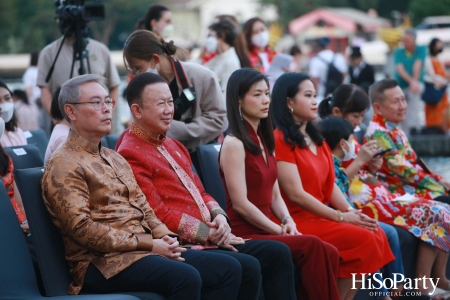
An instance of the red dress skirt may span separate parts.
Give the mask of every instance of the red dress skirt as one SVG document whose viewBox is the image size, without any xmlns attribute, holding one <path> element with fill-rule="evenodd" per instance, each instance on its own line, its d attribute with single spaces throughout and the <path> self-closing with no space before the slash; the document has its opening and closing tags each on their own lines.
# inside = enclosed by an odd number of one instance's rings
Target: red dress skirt
<svg viewBox="0 0 450 300">
<path fill-rule="evenodd" d="M 290 201 L 281 188 L 281 193 L 296 224 L 299 231 L 305 234 L 315 235 L 324 241 L 330 243 L 338 249 L 341 258 L 339 272 L 339 278 L 351 278 L 353 273 L 373 273 L 394 259 L 384 232 L 380 229 L 374 232 L 355 225 L 327 220 L 316 216 L 306 211 L 299 206 Z M 278 128 L 275 132 L 276 154 L 276 160 L 283 161 L 297 165 L 304 190 L 326 205 L 329 205 L 332 191 L 334 187 L 334 166 L 331 152 L 326 143 L 317 146 L 317 156 L 308 149 L 300 149 L 297 145 L 294 149 L 285 142 L 283 133 Z"/>
</svg>

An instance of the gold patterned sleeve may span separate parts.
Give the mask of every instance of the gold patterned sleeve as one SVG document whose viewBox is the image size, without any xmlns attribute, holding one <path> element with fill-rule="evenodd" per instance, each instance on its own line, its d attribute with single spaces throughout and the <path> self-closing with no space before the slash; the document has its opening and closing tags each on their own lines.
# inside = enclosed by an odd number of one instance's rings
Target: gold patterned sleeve
<svg viewBox="0 0 450 300">
<path fill-rule="evenodd" d="M 68 236 L 84 247 L 92 251 L 101 252 L 124 252 L 136 250 L 138 242 L 134 234 L 130 232 L 114 228 L 107 224 L 94 221 L 91 216 L 89 191 L 84 171 L 80 165 L 73 161 L 65 161 L 54 159 L 48 164 L 41 183 L 44 201 L 54 223 L 64 235 Z M 94 207 L 96 203 L 91 203 Z"/>
<path fill-rule="evenodd" d="M 167 235 L 174 237 L 179 238 L 178 234 L 175 233 L 169 230 L 166 225 L 159 220 L 154 211 L 150 206 L 146 199 L 144 195 L 136 183 L 136 188 L 138 189 L 137 203 L 145 214 L 144 220 L 152 231 L 153 238 L 160 238 Z"/>
</svg>

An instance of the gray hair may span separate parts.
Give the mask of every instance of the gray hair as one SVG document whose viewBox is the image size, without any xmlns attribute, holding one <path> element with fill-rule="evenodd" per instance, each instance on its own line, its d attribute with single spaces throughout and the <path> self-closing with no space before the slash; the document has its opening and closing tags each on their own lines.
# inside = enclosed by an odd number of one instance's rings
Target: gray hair
<svg viewBox="0 0 450 300">
<path fill-rule="evenodd" d="M 416 30 L 412 28 L 408 28 L 404 30 L 404 34 L 410 35 L 414 40 L 416 40 L 417 34 Z"/>
<path fill-rule="evenodd" d="M 70 119 L 69 118 L 64 110 L 64 106 L 68 103 L 79 102 L 81 95 L 79 88 L 79 86 L 85 83 L 91 82 L 95 82 L 102 86 L 107 92 L 108 90 L 106 83 L 106 79 L 100 75 L 90 74 L 84 74 L 86 75 L 81 75 L 70 79 L 63 84 L 59 95 L 58 100 L 59 107 L 64 118 L 70 123 Z"/>
</svg>

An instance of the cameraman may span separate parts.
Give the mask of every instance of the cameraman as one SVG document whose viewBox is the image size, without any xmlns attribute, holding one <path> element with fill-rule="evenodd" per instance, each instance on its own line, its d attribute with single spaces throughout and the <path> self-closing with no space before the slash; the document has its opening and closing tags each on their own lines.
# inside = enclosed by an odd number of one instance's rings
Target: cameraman
<svg viewBox="0 0 450 300">
<path fill-rule="evenodd" d="M 67 33 L 52 74 L 48 82 L 45 81 L 50 68 L 56 57 L 59 48 L 65 36 L 62 36 L 47 46 L 41 51 L 38 63 L 38 73 L 37 84 L 41 89 L 41 98 L 42 104 L 47 113 L 50 114 L 50 110 L 53 92 L 64 84 L 70 77 L 71 70 L 73 59 L 75 36 L 75 31 L 67 27 L 82 21 L 83 34 L 86 35 L 86 25 L 87 21 L 75 17 L 72 9 L 82 10 L 83 6 L 68 5 L 58 7 L 57 12 L 58 25 L 62 34 Z M 109 50 L 105 45 L 95 40 L 86 37 L 82 40 L 87 44 L 85 48 L 88 52 L 88 57 L 90 65 L 90 71 L 89 73 L 87 59 L 83 57 L 83 63 L 87 74 L 88 73 L 100 75 L 106 78 L 108 83 L 109 95 L 112 99 L 118 100 L 120 79 L 117 69 L 111 58 Z M 74 65 L 72 77 L 80 75 L 78 71 L 80 67 L 80 62 L 78 59 Z"/>
<path fill-rule="evenodd" d="M 173 58 L 178 48 L 171 42 L 167 43 L 152 32 L 145 30 L 134 31 L 128 38 L 123 49 L 124 62 L 130 72 L 136 74 L 147 72 L 152 72 L 158 74 L 168 82 L 174 100 L 175 112 L 174 119 L 166 136 L 179 140 L 189 150 L 194 165 L 199 172 L 198 160 L 195 152 L 197 146 L 217 141 L 217 137 L 227 129 L 226 109 L 219 83 L 214 73 L 210 70 L 198 64 L 186 62 L 178 62 Z M 184 77 L 188 83 L 184 82 Z"/>
</svg>

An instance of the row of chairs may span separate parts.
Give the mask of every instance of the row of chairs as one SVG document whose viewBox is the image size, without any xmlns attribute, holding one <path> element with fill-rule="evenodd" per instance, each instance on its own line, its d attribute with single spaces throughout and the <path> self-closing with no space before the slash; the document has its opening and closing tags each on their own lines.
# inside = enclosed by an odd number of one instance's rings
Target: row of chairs
<svg viewBox="0 0 450 300">
<path fill-rule="evenodd" d="M 32 237 L 35 248 L 46 296 L 50 297 L 67 295 L 68 286 L 71 281 L 68 265 L 65 259 L 63 241 L 57 229 L 53 224 L 43 202 L 41 192 L 40 183 L 43 173 L 43 166 L 42 157 L 36 144 L 25 145 L 27 146 L 4 148 L 12 158 L 16 167 L 16 182 L 21 193 L 32 233 Z M 0 216 L 1 228 L 6 231 L 1 233 L 0 238 L 4 245 L 10 245 L 1 250 L 9 252 L 4 254 L 0 251 L 0 282 L 5 282 L 8 288 L 0 291 L 0 299 L 10 299 L 12 295 L 22 295 L 22 299 L 26 299 L 35 294 L 37 287 L 35 283 L 36 279 L 29 266 L 30 256 L 22 233 L 16 217 L 12 209 L 2 209 L 1 205 L 11 207 L 8 196 L 0 188 L 0 208 L 2 215 Z M 203 175 L 203 183 L 206 191 L 216 199 L 223 209 L 226 209 L 225 191 L 219 173 L 218 155 L 220 150 L 220 144 L 198 146 L 197 150 L 200 168 Z M 405 276 L 409 278 L 415 278 L 415 264 L 417 253 L 418 240 L 407 231 L 400 228 L 396 228 L 399 234 L 405 269 Z M 161 295 L 149 293 L 132 293 L 140 299 L 164 299 Z M 118 137 L 103 138 L 102 144 L 113 149 Z M 366 291 L 360 291 L 355 299 L 371 299 Z M 117 298 L 113 295 L 107 295 L 109 299 L 137 299 L 129 295 L 118 295 L 125 298 Z M 17 279 L 22 273 L 26 274 L 27 281 Z M 25 154 L 19 150 L 19 155 L 13 149 L 23 148 Z M 14 276 L 3 270 L 13 270 Z M 19 284 L 26 285 L 26 288 L 18 289 Z M 13 217 L 7 217 L 3 215 L 12 213 Z M 15 243 L 9 242 L 12 236 Z M 447 271 L 448 275 L 450 269 L 448 264 Z M 4 189 L 4 185 L 0 185 Z"/>
<path fill-rule="evenodd" d="M 15 168 L 15 178 L 17 186 L 21 194 L 31 231 L 31 236 L 45 293 L 44 297 L 40 293 L 30 253 L 24 236 L 4 186 L 0 184 L 0 241 L 4 246 L 0 248 L 0 295 L 0 299 L 42 299 L 49 297 L 66 300 L 75 297 L 67 295 L 69 285 L 72 280 L 67 262 L 65 258 L 63 240 L 58 230 L 52 222 L 49 214 L 43 202 L 40 183 L 43 175 L 43 160 L 48 142 L 48 138 L 43 131 L 26 133 L 28 145 L 12 147 L 5 147 L 6 153 L 12 158 Z M 74 298 L 99 300 L 130 300 L 134 299 L 155 300 L 164 300 L 163 296 L 153 293 L 122 293 L 120 294 L 94 295 L 78 295 Z M 102 144 L 113 149 L 118 139 L 118 135 L 104 137 Z"/>
<path fill-rule="evenodd" d="M 211 144 L 197 147 L 197 152 L 199 159 L 200 170 L 203 175 L 203 182 L 205 190 L 216 199 L 223 209 L 226 209 L 226 199 L 224 187 L 220 176 L 218 159 L 220 148 L 220 144 Z M 395 225 L 399 238 L 406 278 L 416 278 L 416 265 L 419 240 L 406 230 Z M 370 290 L 360 290 L 355 297 L 355 300 L 375 299 L 369 294 Z M 446 271 L 447 275 L 447 279 L 450 275 L 450 263 L 448 263 Z"/>
</svg>

